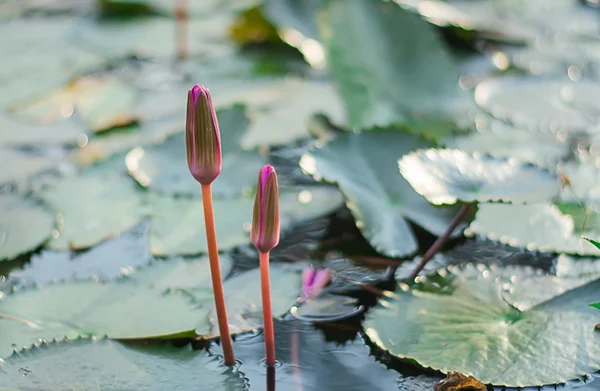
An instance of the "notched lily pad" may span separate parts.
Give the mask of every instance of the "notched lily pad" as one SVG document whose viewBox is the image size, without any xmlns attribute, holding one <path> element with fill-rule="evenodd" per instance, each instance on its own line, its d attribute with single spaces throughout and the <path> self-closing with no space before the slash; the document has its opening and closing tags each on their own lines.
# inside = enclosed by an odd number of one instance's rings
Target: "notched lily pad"
<svg viewBox="0 0 600 391">
<path fill-rule="evenodd" d="M 150 210 L 151 219 L 150 238 L 150 244 L 151 252 L 156 255 L 191 254 L 199 254 L 207 251 L 204 223 L 202 200 L 197 198 L 180 198 L 160 197 L 156 196 L 152 198 Z M 338 208 L 342 202 L 342 197 L 336 188 L 318 186 L 304 188 L 300 190 L 280 190 L 280 223 L 283 234 L 294 223 L 319 217 L 330 213 Z M 250 196 L 238 196 L 240 197 L 221 199 L 215 198 L 213 202 L 218 242 L 220 251 L 250 243 L 249 231 L 252 218 L 254 199 Z"/>
<path fill-rule="evenodd" d="M 419 194 L 424 195 L 432 204 L 453 204 L 459 201 L 467 203 L 476 201 L 481 202 L 496 201 L 518 203 L 541 201 L 550 199 L 559 192 L 559 182 L 555 175 L 534 165 L 527 165 L 495 158 L 477 153 L 471 154 L 458 150 L 448 149 L 429 149 L 419 151 L 405 156 L 398 161 L 401 173 Z"/>
<path fill-rule="evenodd" d="M 396 168 L 397 159 L 414 150 L 431 146 L 429 142 L 398 130 L 376 130 L 362 133 L 352 133 L 342 136 L 303 156 L 300 163 L 302 170 L 308 173 L 318 180 L 337 183 L 346 198 L 346 204 L 352 212 L 357 226 L 365 237 L 378 252 L 393 257 L 405 256 L 417 251 L 417 241 L 407 220 L 414 222 L 435 235 L 443 234 L 456 212 L 454 208 L 432 206 L 426 199 L 413 190 L 409 183 L 399 174 Z M 464 227 L 459 227 L 453 234 L 458 235 Z"/>
<path fill-rule="evenodd" d="M 182 348 L 177 348 L 165 344 L 147 345 L 127 345 L 106 339 L 84 338 L 71 341 L 67 340 L 47 343 L 17 352 L 5 360 L 0 371 L 0 382 L 4 391 L 28 390 L 37 391 L 66 389 L 89 390 L 149 390 L 153 389 L 186 390 L 196 388 L 200 378 L 202 383 L 202 389 L 212 391 L 230 391 L 247 389 L 246 381 L 241 373 L 236 369 L 225 367 L 217 356 L 212 356 L 203 351 L 195 351 L 188 345 Z"/>
<path fill-rule="evenodd" d="M 52 231 L 55 225 L 55 221 L 53 215 L 40 205 L 33 200 L 10 194 L 5 195 L 0 195 L 0 230 L 0 261 L 15 258 L 19 255 L 33 250 L 41 245 L 51 237 Z"/>
<path fill-rule="evenodd" d="M 147 187 L 160 194 L 169 195 L 200 195 L 200 185 L 194 180 L 189 171 L 186 155 L 185 135 L 180 133 L 169 138 L 162 144 L 143 148 L 139 147 L 129 152 L 126 157 L 126 163 L 128 171 L 140 185 Z M 242 106 L 236 106 L 230 109 L 218 111 L 219 125 L 222 130 L 221 137 L 221 147 L 223 155 L 222 170 L 218 178 L 213 184 L 212 188 L 215 195 L 236 195 L 250 193 L 256 182 L 256 174 L 265 163 L 264 159 L 257 150 L 243 150 L 240 145 L 241 139 L 247 129 L 249 122 Z"/>
<path fill-rule="evenodd" d="M 373 341 L 399 358 L 414 360 L 424 367 L 430 367 L 445 373 L 456 371 L 471 375 L 487 384 L 521 387 L 561 383 L 600 370 L 600 336 L 592 330 L 598 319 L 594 309 L 586 306 L 597 294 L 600 284 L 598 279 L 537 304 L 526 311 L 520 311 L 506 301 L 503 292 L 516 282 L 497 282 L 496 278 L 511 273 L 500 267 L 496 270 L 482 269 L 475 279 L 470 271 L 465 273 L 461 268 L 443 269 L 436 274 L 423 277 L 412 289 L 401 283 L 397 299 L 384 303 L 370 314 L 365 325 L 366 332 Z M 512 300 L 526 299 L 529 294 L 540 288 L 542 282 L 531 285 L 525 284 L 510 296 Z M 544 285 L 553 283 L 551 277 Z M 401 319 L 403 327 L 396 327 Z"/>
</svg>

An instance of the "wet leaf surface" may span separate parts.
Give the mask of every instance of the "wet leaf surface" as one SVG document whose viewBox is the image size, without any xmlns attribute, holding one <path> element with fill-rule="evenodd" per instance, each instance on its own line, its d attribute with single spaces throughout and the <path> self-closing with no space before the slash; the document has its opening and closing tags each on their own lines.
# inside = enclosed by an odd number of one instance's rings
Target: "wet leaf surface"
<svg viewBox="0 0 600 391">
<path fill-rule="evenodd" d="M 7 194 L 5 195 L 0 195 L 0 213 L 2 217 L 0 220 L 0 261 L 15 258 L 19 255 L 35 249 L 51 238 L 52 231 L 55 226 L 54 216 L 38 202 L 34 200 L 21 197 L 16 195 Z"/>
<path fill-rule="evenodd" d="M 451 269 L 423 278 L 413 289 L 402 285 L 396 300 L 384 303 L 369 315 L 365 328 L 370 338 L 380 346 L 398 357 L 417 360 L 420 365 L 445 372 L 458 371 L 475 377 L 485 383 L 519 387 L 559 383 L 600 370 L 599 336 L 593 330 L 597 315 L 593 309 L 580 304 L 592 299 L 599 289 L 600 279 L 571 290 L 522 312 L 506 302 L 502 293 L 504 286 L 494 280 L 499 274 L 493 270 L 483 271 L 477 279 L 470 278 L 459 269 Z M 520 293 L 515 293 L 512 299 L 523 298 L 535 291 L 535 286 L 526 285 Z M 403 327 L 394 327 L 400 317 L 403 321 Z"/>
<path fill-rule="evenodd" d="M 128 345 L 105 339 L 85 339 L 55 342 L 27 349 L 14 354 L 6 360 L 0 371 L 1 391 L 65 389 L 97 390 L 187 390 L 198 387 L 198 379 L 202 379 L 202 389 L 213 391 L 229 391 L 246 389 L 245 380 L 238 370 L 226 367 L 221 364 L 218 357 L 208 355 L 205 351 L 194 351 L 188 346 L 177 348 L 166 345 Z"/>
<path fill-rule="evenodd" d="M 534 165 L 521 164 L 480 154 L 471 154 L 455 149 L 429 149 L 415 152 L 404 156 L 398 161 L 401 173 L 417 192 L 434 204 L 453 204 L 459 201 L 467 203 L 496 201 L 518 203 L 524 203 L 548 200 L 554 197 L 558 193 L 559 183 L 555 175 Z"/>
<path fill-rule="evenodd" d="M 369 354 L 369 349 L 360 339 L 347 342 L 342 346 L 326 341 L 320 332 L 308 324 L 297 321 L 276 321 L 275 326 L 275 337 L 276 357 L 280 364 L 275 370 L 274 378 L 276 390 L 297 390 L 299 386 L 306 390 L 312 389 L 329 390 L 386 390 L 395 389 L 399 376 L 397 372 L 387 370 L 383 364 L 377 362 Z M 268 390 L 267 383 L 266 368 L 264 364 L 264 340 L 262 334 L 239 337 L 234 344 L 237 358 L 242 361 L 241 370 L 248 379 L 252 390 Z"/>
<path fill-rule="evenodd" d="M 304 156 L 300 164 L 303 170 L 317 179 L 338 184 L 346 199 L 346 204 L 353 213 L 357 226 L 366 238 L 377 251 L 385 255 L 399 257 L 414 253 L 418 249 L 416 240 L 407 219 L 435 234 L 442 234 L 455 214 L 453 208 L 442 208 L 433 206 L 424 198 L 415 192 L 409 184 L 394 167 L 394 162 L 404 155 L 414 150 L 430 146 L 428 142 L 398 130 L 378 130 L 359 134 L 351 133 L 338 138 Z"/>
<path fill-rule="evenodd" d="M 307 322 L 331 322 L 340 321 L 350 317 L 358 315 L 364 311 L 364 307 L 358 304 L 358 300 L 352 298 L 330 294 L 324 294 L 312 299 L 308 299 L 300 302 L 290 309 L 290 313 L 297 319 Z"/>
</svg>

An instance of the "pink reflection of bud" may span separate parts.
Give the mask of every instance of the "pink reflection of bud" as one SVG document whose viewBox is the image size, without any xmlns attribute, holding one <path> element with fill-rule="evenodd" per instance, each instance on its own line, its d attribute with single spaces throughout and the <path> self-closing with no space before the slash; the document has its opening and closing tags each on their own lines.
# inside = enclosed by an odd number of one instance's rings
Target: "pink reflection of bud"
<svg viewBox="0 0 600 391">
<path fill-rule="evenodd" d="M 222 162 L 220 134 L 217 116 L 208 89 L 203 86 L 194 85 L 188 93 L 186 128 L 186 145 L 188 166 L 193 177 L 202 184 L 209 184 L 213 182 L 220 173 Z"/>
<path fill-rule="evenodd" d="M 302 274 L 302 290 L 301 294 L 303 299 L 307 299 L 308 298 L 313 299 L 319 296 L 323 290 L 328 284 L 332 277 L 332 271 L 329 269 L 316 269 L 309 267 L 304 270 Z"/>
<path fill-rule="evenodd" d="M 280 228 L 279 209 L 278 182 L 276 172 L 272 166 L 266 165 L 259 171 L 252 223 L 251 238 L 252 242 L 259 252 L 267 253 L 279 243 Z"/>
</svg>

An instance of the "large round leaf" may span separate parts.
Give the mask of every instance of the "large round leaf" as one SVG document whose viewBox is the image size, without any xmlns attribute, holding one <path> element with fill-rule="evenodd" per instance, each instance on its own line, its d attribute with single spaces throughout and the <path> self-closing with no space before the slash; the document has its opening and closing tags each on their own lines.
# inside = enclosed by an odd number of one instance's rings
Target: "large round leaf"
<svg viewBox="0 0 600 391">
<path fill-rule="evenodd" d="M 5 391 L 29 390 L 34 391 L 57 390 L 101 390 L 105 391 L 142 390 L 175 390 L 185 391 L 200 388 L 210 391 L 225 391 L 244 390 L 247 386 L 243 375 L 235 369 L 227 368 L 220 363 L 218 357 L 211 356 L 204 351 L 194 351 L 188 346 L 177 348 L 167 345 L 131 346 L 105 339 L 78 339 L 80 340 L 55 342 L 19 351 L 8 358 L 0 369 L 0 390 Z"/>
<path fill-rule="evenodd" d="M 393 2 L 352 0 L 329 0 L 325 2 L 320 26 L 330 70 L 348 110 L 349 122 L 353 127 L 362 129 L 377 126 L 390 126 L 404 121 L 407 115 L 416 114 L 451 113 L 458 107 L 465 105 L 467 95 L 458 87 L 458 74 L 452 59 L 432 26 L 418 16 L 406 11 Z M 414 38 L 407 41 L 406 35 Z"/>
<path fill-rule="evenodd" d="M 0 166 L 4 167 L 0 175 L 0 185 L 13 182 L 20 182 L 37 173 L 51 169 L 59 163 L 59 159 L 51 156 L 38 155 L 10 149 L 0 149 Z"/>
<path fill-rule="evenodd" d="M 146 283 L 125 278 L 120 280 L 106 283 L 86 281 L 62 282 L 40 287 L 32 287 L 23 289 L 5 296 L 0 301 L 0 357 L 6 357 L 14 347 L 20 348 L 42 340 L 90 335 L 98 336 L 107 335 L 113 338 L 145 338 L 182 335 L 193 336 L 196 328 L 207 330 L 210 296 L 204 306 L 198 303 L 192 304 L 189 298 L 181 294 L 165 295 L 160 290 L 148 288 Z"/>
<path fill-rule="evenodd" d="M 135 225 L 141 218 L 141 195 L 134 185 L 128 178 L 118 174 L 100 173 L 101 174 L 74 176 L 62 179 L 56 183 L 40 190 L 37 194 L 57 213 L 58 227 L 58 236 L 48 244 L 51 248 L 62 250 L 72 248 L 88 248 Z"/>
<path fill-rule="evenodd" d="M 156 255 L 191 254 L 197 254 L 207 251 L 202 200 L 196 198 L 188 199 L 180 198 L 154 197 L 151 206 L 151 215 L 150 242 L 151 252 Z M 342 201 L 340 194 L 336 189 L 324 187 L 313 187 L 298 191 L 282 190 L 280 194 L 280 224 L 283 232 L 290 227 L 293 223 L 318 217 L 330 213 L 339 207 Z M 213 203 L 218 244 L 221 251 L 245 244 L 250 243 L 249 230 L 252 219 L 252 213 L 254 201 L 253 197 L 247 196 L 240 196 L 235 198 L 223 199 L 214 198 Z"/>
<path fill-rule="evenodd" d="M 598 312 L 586 305 L 598 294 L 600 279 L 538 304 L 526 311 L 520 311 L 506 301 L 503 293 L 514 285 L 520 288 L 510 296 L 510 300 L 517 300 L 555 281 L 550 279 L 520 286 L 518 277 L 513 281 L 496 281 L 497 277 L 506 276 L 507 272 L 484 269 L 478 273 L 464 272 L 458 267 L 423 278 L 413 289 L 401 284 L 397 299 L 381 306 L 371 313 L 365 325 L 368 334 L 372 340 L 398 357 L 415 360 L 423 367 L 430 367 L 445 373 L 456 371 L 473 376 L 485 383 L 517 387 L 560 383 L 600 370 L 600 335 L 593 329 L 598 320 Z"/>
<path fill-rule="evenodd" d="M 577 131 L 595 127 L 597 114 L 600 107 L 596 98 L 600 93 L 600 84 L 590 82 L 578 83 L 568 80 L 536 78 L 530 77 L 509 77 L 489 80 L 478 85 L 475 92 L 475 100 L 479 106 L 497 118 L 534 129 L 555 131 L 561 129 Z"/>
<path fill-rule="evenodd" d="M 9 146 L 23 146 L 31 144 L 37 146 L 41 144 L 45 145 L 60 144 L 71 145 L 75 144 L 78 139 L 87 138 L 84 131 L 71 119 L 66 119 L 42 126 L 34 124 L 18 121 L 12 118 L 0 116 L 0 146 L 4 147 Z"/>
<path fill-rule="evenodd" d="M 179 133 L 159 145 L 145 148 L 136 148 L 129 152 L 126 158 L 127 167 L 129 172 L 136 180 L 141 185 L 161 194 L 172 195 L 200 195 L 200 184 L 191 176 L 187 163 L 185 137 L 184 133 Z M 240 140 L 248 126 L 248 120 L 245 115 L 243 107 L 237 106 L 227 110 L 221 110 L 217 113 L 222 134 L 221 140 L 222 158 L 222 170 L 217 180 L 213 182 L 212 188 L 215 195 L 237 195 L 243 193 L 249 193 L 256 183 L 256 175 L 265 163 L 264 159 L 257 150 L 248 151 L 241 149 Z"/>
<path fill-rule="evenodd" d="M 297 321 L 275 321 L 275 338 L 276 358 L 279 363 L 273 372 L 268 373 L 264 364 L 265 350 L 263 333 L 237 337 L 234 346 L 236 358 L 243 362 L 241 369 L 249 381 L 251 389 L 255 391 L 266 391 L 273 390 L 266 385 L 274 382 L 276 391 L 318 390 L 331 391 L 335 390 L 360 391 L 368 390 L 381 391 L 395 390 L 400 375 L 396 372 L 388 369 L 369 355 L 369 348 L 359 339 L 349 341 L 341 346 L 326 340 L 320 331 L 313 328 L 310 324 Z"/>
<path fill-rule="evenodd" d="M 346 197 L 346 204 L 353 213 L 357 226 L 377 251 L 388 256 L 405 256 L 417 251 L 417 241 L 407 221 L 412 221 L 436 235 L 442 235 L 456 212 L 452 209 L 432 206 L 425 198 L 415 192 L 409 184 L 396 170 L 396 159 L 414 150 L 432 145 L 427 142 L 412 135 L 396 130 L 387 130 L 360 133 L 351 133 L 338 138 L 302 157 L 301 168 L 317 179 L 337 183 Z M 455 233 L 460 232 L 460 227 Z"/>
<path fill-rule="evenodd" d="M 466 202 L 475 202 L 497 201 L 521 203 L 548 200 L 557 194 L 559 189 L 559 182 L 555 175 L 537 166 L 499 159 L 477 153 L 469 154 L 459 150 L 447 149 L 430 149 L 419 151 L 405 156 L 399 160 L 400 171 L 417 192 L 424 196 L 434 204 L 453 204 L 459 201 Z"/>
<path fill-rule="evenodd" d="M 39 205 L 32 201 L 15 195 L 7 194 L 9 195 L 0 195 L 0 214 L 2 217 L 0 220 L 0 261 L 8 259 L 12 259 L 23 253 L 34 250 L 50 238 L 54 225 L 54 217 Z"/>
</svg>

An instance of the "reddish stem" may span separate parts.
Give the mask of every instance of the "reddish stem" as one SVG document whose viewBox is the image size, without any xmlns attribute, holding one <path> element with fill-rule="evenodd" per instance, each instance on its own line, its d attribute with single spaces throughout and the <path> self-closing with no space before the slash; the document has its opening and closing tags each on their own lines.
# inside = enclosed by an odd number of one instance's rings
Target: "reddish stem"
<svg viewBox="0 0 600 391">
<path fill-rule="evenodd" d="M 175 12 L 177 24 L 177 57 L 180 61 L 187 57 L 187 31 L 188 9 L 188 0 L 176 0 L 176 7 Z"/>
<path fill-rule="evenodd" d="M 211 184 L 201 184 L 202 194 L 208 250 L 215 303 L 221 342 L 221 345 L 223 349 L 225 364 L 229 366 L 233 365 L 235 362 L 231 338 L 227 318 L 227 314 L 220 268 L 217 242 L 215 228 Z"/>
<path fill-rule="evenodd" d="M 419 265 L 415 268 L 411 274 L 407 279 L 407 281 L 412 282 L 416 278 L 420 271 L 424 268 L 427 263 L 444 245 L 447 241 L 454 230 L 467 215 L 474 204 L 468 203 L 469 204 L 464 204 L 457 214 L 451 222 L 444 234 L 437 239 L 431 246 L 424 255 Z"/>
<path fill-rule="evenodd" d="M 266 353 L 266 364 L 270 366 L 275 365 L 275 351 L 274 330 L 271 303 L 270 281 L 269 260 L 269 252 L 259 252 L 260 262 L 261 280 L 262 298 L 263 316 L 264 324 L 264 333 Z"/>
</svg>

